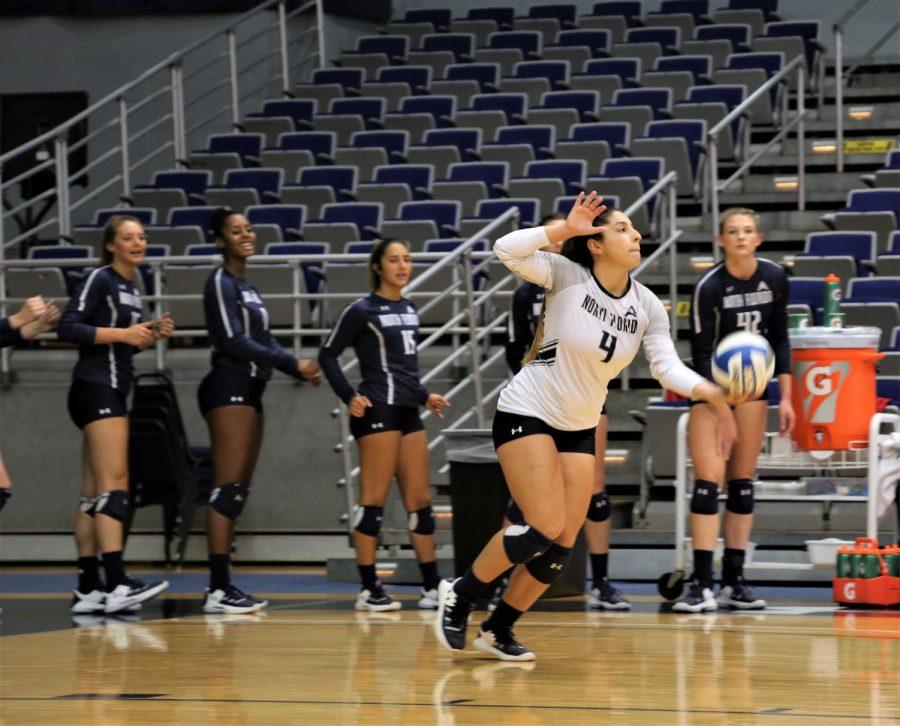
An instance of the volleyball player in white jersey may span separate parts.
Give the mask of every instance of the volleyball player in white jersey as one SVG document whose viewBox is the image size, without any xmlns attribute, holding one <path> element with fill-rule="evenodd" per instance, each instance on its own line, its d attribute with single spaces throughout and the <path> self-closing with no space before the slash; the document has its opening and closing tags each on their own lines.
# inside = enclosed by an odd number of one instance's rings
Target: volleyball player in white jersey
<svg viewBox="0 0 900 726">
<path fill-rule="evenodd" d="M 547 291 L 544 317 L 527 363 L 500 395 L 492 432 L 499 461 L 513 497 L 524 515 L 524 524 L 513 524 L 497 532 L 461 579 L 441 582 L 435 630 L 440 643 L 451 650 L 465 649 L 467 620 L 473 603 L 486 584 L 513 565 L 517 565 L 503 599 L 481 628 L 474 644 L 477 649 L 503 660 L 534 660 L 534 654 L 515 639 L 511 626 L 563 572 L 589 507 L 594 478 L 595 428 L 605 401 L 609 381 L 630 364 L 642 343 L 653 376 L 669 389 L 709 402 L 718 416 L 717 445 L 727 455 L 736 436 L 734 416 L 721 389 L 689 369 L 679 360 L 669 333 L 669 321 L 661 302 L 646 288 L 628 275 L 640 264 L 640 235 L 623 212 L 605 208 L 596 193 L 579 195 L 564 225 L 514 231 L 496 242 L 494 249 L 501 261 L 518 276 L 544 286 Z M 538 249 L 559 240 L 567 240 L 560 255 L 541 253 Z"/>
</svg>

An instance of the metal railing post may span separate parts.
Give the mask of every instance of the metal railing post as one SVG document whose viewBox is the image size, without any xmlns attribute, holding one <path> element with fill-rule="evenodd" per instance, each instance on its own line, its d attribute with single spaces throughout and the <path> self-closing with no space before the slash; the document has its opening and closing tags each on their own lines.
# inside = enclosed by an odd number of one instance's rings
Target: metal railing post
<svg viewBox="0 0 900 726">
<path fill-rule="evenodd" d="M 844 170 L 844 148 L 843 144 L 844 130 L 843 99 L 843 29 L 838 25 L 834 25 L 835 51 L 835 102 L 836 124 L 837 164 L 837 172 L 841 174 Z"/>
<path fill-rule="evenodd" d="M 118 122 L 120 134 L 121 169 L 123 196 L 129 196 L 131 191 L 130 176 L 130 167 L 127 116 L 127 104 L 124 97 L 120 96 L 117 101 L 118 113 Z"/>
<path fill-rule="evenodd" d="M 710 216 L 712 223 L 712 233 L 714 237 L 718 230 L 719 222 L 718 174 L 718 159 L 717 136 L 710 136 L 708 146 L 709 182 Z M 719 249 L 713 238 L 712 246 L 713 260 L 718 263 L 719 257 Z"/>
<path fill-rule="evenodd" d="M 481 367 L 481 350 L 477 338 L 477 327 L 474 302 L 474 289 L 472 276 L 471 251 L 467 250 L 463 255 L 463 273 L 465 277 L 466 302 L 468 317 L 468 344 L 471 352 L 476 418 L 479 428 L 485 428 L 486 424 L 484 413 L 483 386 Z"/>
<path fill-rule="evenodd" d="M 157 370 L 161 372 L 165 370 L 165 356 L 167 341 L 163 339 L 159 339 L 156 344 L 155 349 L 156 366 Z M 154 289 L 155 295 L 163 295 L 163 286 L 162 265 L 158 264 L 153 267 L 153 273 Z M 163 301 L 156 303 L 156 318 L 159 318 L 165 310 L 165 305 Z"/>
<path fill-rule="evenodd" d="M 341 447 L 342 465 L 344 473 L 343 479 L 337 483 L 344 486 L 347 506 L 347 527 L 348 535 L 352 538 L 355 524 L 353 520 L 353 513 L 355 506 L 355 498 L 351 452 L 347 441 L 350 436 L 349 415 L 348 408 L 343 404 L 339 404 L 339 419 L 341 435 Z"/>
<path fill-rule="evenodd" d="M 797 189 L 798 197 L 798 211 L 805 211 L 806 207 L 805 162 L 805 116 L 806 112 L 805 103 L 805 65 L 801 62 L 797 67 L 797 80 L 798 92 L 797 99 L 798 129 L 797 133 L 798 153 Z"/>
<path fill-rule="evenodd" d="M 59 236 L 65 236 L 69 234 L 70 228 L 68 152 L 68 144 L 65 137 L 60 136 L 54 139 L 54 154 L 58 221 Z"/>
<path fill-rule="evenodd" d="M 240 120 L 238 78 L 237 61 L 236 34 L 233 28 L 226 32 L 228 48 L 229 69 L 230 103 L 232 120 L 232 124 L 236 129 Z"/>
<path fill-rule="evenodd" d="M 177 164 L 187 158 L 186 149 L 184 113 L 183 84 L 183 69 L 180 63 L 174 63 L 169 67 L 172 102 L 173 142 L 173 153 Z"/>
<path fill-rule="evenodd" d="M 9 370 L 9 359 L 10 347 L 5 347 L 0 350 L 0 372 L 5 377 Z M 0 207 L 0 263 L 5 261 L 5 250 L 4 221 L 2 217 L 2 207 Z M 0 264 L 0 300 L 5 299 L 7 295 L 6 282 L 6 267 Z M 0 303 L 0 318 L 5 318 L 7 315 L 7 307 L 6 303 Z M 0 189 L 2 189 L 3 179 L 3 165 L 0 161 Z"/>
<path fill-rule="evenodd" d="M 286 96 L 290 90 L 289 66 L 286 21 L 285 0 L 279 0 L 277 7 L 278 22 L 278 35 L 281 67 L 282 87 L 282 93 Z"/>
<path fill-rule="evenodd" d="M 327 64 L 326 55 L 325 35 L 324 30 L 324 13 L 322 0 L 315 0 L 316 8 L 316 18 L 317 32 L 318 52 L 319 68 L 325 68 Z"/>
<path fill-rule="evenodd" d="M 670 323 L 672 337 L 675 339 L 677 332 L 677 315 L 676 311 L 677 303 L 677 241 L 670 246 L 669 267 Z M 677 197 L 676 182 L 672 181 L 668 186 L 669 218 L 668 223 L 669 238 L 677 233 Z"/>
<path fill-rule="evenodd" d="M 302 269 L 298 261 L 292 264 L 292 282 L 294 298 L 293 301 L 293 326 L 296 333 L 292 336 L 293 348 L 293 353 L 296 358 L 300 358 L 302 337 L 301 328 L 301 306 L 303 303 L 300 298 L 301 292 L 301 281 Z"/>
</svg>

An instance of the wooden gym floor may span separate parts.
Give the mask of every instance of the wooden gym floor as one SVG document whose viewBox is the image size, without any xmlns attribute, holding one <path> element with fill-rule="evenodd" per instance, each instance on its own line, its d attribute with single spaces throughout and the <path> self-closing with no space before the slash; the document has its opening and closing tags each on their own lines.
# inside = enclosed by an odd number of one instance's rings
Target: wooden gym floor
<svg viewBox="0 0 900 726">
<path fill-rule="evenodd" d="M 587 611 L 582 600 L 545 602 L 521 621 L 516 634 L 538 654 L 535 664 L 512 664 L 486 659 L 474 652 L 453 655 L 437 646 L 430 625 L 434 613 L 416 611 L 412 589 L 402 589 L 403 612 L 378 615 L 355 613 L 352 593 L 341 587 L 331 592 L 271 592 L 269 611 L 257 616 L 203 616 L 197 600 L 176 594 L 148 606 L 140 616 L 68 619 L 63 593 L 8 592 L 0 597 L 5 632 L 19 632 L 0 639 L 0 723 L 101 724 L 263 723 L 268 724 L 554 724 L 559 722 L 629 724 L 895 724 L 900 722 L 900 612 L 841 612 L 824 600 L 779 601 L 765 614 L 724 613 L 683 616 L 664 611 L 655 595 L 633 595 L 635 612 L 607 614 Z M 469 637 L 484 613 L 474 613 Z"/>
</svg>

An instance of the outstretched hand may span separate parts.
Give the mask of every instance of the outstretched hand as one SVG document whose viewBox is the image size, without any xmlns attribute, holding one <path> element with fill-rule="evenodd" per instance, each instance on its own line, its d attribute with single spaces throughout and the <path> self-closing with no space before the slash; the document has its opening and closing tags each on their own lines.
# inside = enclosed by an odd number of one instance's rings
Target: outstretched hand
<svg viewBox="0 0 900 726">
<path fill-rule="evenodd" d="M 603 203 L 603 197 L 597 195 L 597 191 L 593 191 L 588 195 L 581 191 L 578 196 L 565 222 L 571 237 L 590 235 L 595 236 L 601 235 L 607 230 L 605 226 L 594 226 L 594 219 L 606 209 Z"/>
</svg>

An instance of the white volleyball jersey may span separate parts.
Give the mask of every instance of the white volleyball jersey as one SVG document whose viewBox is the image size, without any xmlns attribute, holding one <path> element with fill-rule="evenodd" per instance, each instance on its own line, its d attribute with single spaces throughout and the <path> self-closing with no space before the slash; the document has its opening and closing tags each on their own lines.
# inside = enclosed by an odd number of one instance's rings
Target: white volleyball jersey
<svg viewBox="0 0 900 726">
<path fill-rule="evenodd" d="M 704 379 L 681 362 L 675 350 L 665 309 L 657 297 L 639 282 L 630 280 L 627 292 L 616 298 L 602 287 L 590 270 L 558 254 L 540 252 L 539 248 L 550 243 L 541 227 L 512 232 L 495 243 L 494 250 L 500 260 L 519 277 L 544 287 L 547 291 L 543 331 L 537 358 L 522 368 L 500 394 L 497 408 L 501 411 L 536 417 L 556 429 L 571 431 L 591 428 L 597 424 L 606 398 L 609 382 L 631 363 L 642 343 L 654 378 L 667 388 L 686 396 Z"/>
</svg>

